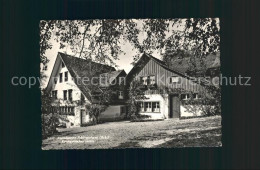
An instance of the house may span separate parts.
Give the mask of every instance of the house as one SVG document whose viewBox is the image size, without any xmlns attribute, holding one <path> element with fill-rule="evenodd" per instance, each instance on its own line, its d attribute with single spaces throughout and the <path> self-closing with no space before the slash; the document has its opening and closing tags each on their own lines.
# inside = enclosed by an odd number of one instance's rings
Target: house
<svg viewBox="0 0 260 170">
<path fill-rule="evenodd" d="M 147 115 L 154 119 L 161 119 L 176 118 L 194 116 L 198 116 L 202 114 L 202 110 L 198 109 L 196 105 L 191 106 L 198 110 L 195 112 L 190 112 L 184 107 L 185 101 L 191 97 L 199 100 L 200 96 L 200 92 L 204 90 L 203 84 L 199 83 L 197 80 L 190 77 L 185 74 L 185 72 L 181 72 L 180 69 L 176 70 L 171 67 L 171 68 L 164 62 L 148 54 L 144 53 L 140 58 L 132 69 L 128 74 L 126 78 L 127 82 L 130 83 L 134 81 L 139 81 L 141 84 L 139 88 L 143 89 L 145 98 L 138 100 L 140 108 L 140 114 Z"/>
<path fill-rule="evenodd" d="M 49 111 L 53 113 L 58 113 L 64 117 L 68 119 L 67 127 L 72 126 L 81 126 L 90 122 L 91 118 L 87 109 L 86 110 L 86 105 L 100 104 L 101 96 L 108 89 L 112 91 L 111 95 L 112 100 L 107 103 L 108 107 L 105 111 L 101 113 L 100 119 L 105 121 L 119 119 L 123 118 L 126 113 L 125 102 L 124 86 L 121 81 L 126 75 L 125 70 L 117 70 L 113 67 L 88 60 L 75 57 L 59 52 L 57 55 L 55 63 L 46 89 L 51 95 L 53 99 L 52 106 L 53 106 Z"/>
</svg>

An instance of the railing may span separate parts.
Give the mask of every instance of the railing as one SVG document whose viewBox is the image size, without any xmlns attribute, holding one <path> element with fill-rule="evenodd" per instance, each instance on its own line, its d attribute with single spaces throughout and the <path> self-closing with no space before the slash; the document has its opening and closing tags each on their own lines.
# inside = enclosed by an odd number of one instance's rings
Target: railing
<svg viewBox="0 0 260 170">
<path fill-rule="evenodd" d="M 73 106 L 60 106 L 54 107 L 56 106 L 50 108 L 50 110 L 51 113 L 57 113 L 61 115 L 73 115 L 74 117 L 75 113 L 75 107 Z"/>
</svg>

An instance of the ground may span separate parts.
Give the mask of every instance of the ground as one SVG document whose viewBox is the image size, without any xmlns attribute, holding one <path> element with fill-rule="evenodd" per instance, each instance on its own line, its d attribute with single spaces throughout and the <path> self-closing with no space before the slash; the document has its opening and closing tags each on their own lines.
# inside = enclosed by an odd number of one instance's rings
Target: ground
<svg viewBox="0 0 260 170">
<path fill-rule="evenodd" d="M 180 119 L 172 119 L 159 121 L 141 122 L 133 122 L 127 121 L 103 123 L 93 126 L 59 129 L 59 133 L 42 141 L 42 149 L 46 150 L 51 149 L 101 149 L 124 148 L 161 148 L 184 147 L 217 147 L 221 146 L 221 116 L 212 116 L 214 117 L 209 117 L 186 119 L 178 120 Z"/>
</svg>

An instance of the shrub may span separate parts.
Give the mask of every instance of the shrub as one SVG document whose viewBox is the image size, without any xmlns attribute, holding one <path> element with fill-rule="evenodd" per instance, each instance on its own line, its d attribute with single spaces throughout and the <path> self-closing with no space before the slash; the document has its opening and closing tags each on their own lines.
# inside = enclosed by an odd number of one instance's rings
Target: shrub
<svg viewBox="0 0 260 170">
<path fill-rule="evenodd" d="M 130 118 L 131 123 L 132 122 L 137 122 L 146 121 L 152 116 L 147 115 L 143 115 L 137 114 L 135 115 L 131 115 Z"/>
</svg>

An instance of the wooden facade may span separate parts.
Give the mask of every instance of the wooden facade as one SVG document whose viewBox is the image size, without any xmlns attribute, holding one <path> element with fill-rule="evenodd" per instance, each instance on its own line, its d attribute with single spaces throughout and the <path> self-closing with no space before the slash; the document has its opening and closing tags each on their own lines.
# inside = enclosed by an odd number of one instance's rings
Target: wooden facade
<svg viewBox="0 0 260 170">
<path fill-rule="evenodd" d="M 184 110 L 181 104 L 181 94 L 185 94 L 190 93 L 197 94 L 204 89 L 203 85 L 199 84 L 197 78 L 192 78 L 183 73 L 168 68 L 164 62 L 157 59 L 147 54 L 143 54 L 132 70 L 131 70 L 127 76 L 128 84 L 132 81 L 140 81 L 142 85 L 139 87 L 144 90 L 144 94 L 146 98 L 137 102 L 152 103 L 156 102 L 160 103 L 160 112 L 161 113 L 150 111 L 154 109 L 148 103 L 147 107 L 141 107 L 144 111 L 140 113 L 142 114 L 148 115 L 156 119 L 175 118 L 179 118 L 186 113 L 181 111 Z M 149 84 L 148 81 L 148 76 L 149 78 Z"/>
<path fill-rule="evenodd" d="M 157 86 L 163 88 L 165 87 L 171 89 L 175 89 L 180 88 L 184 90 L 190 91 L 195 93 L 198 92 L 203 89 L 202 86 L 197 83 L 196 83 L 189 78 L 188 76 L 179 74 L 178 73 L 164 67 L 157 63 L 155 60 L 151 59 L 140 71 L 140 72 L 136 74 L 135 79 L 136 81 L 140 80 L 140 77 L 145 76 L 151 76 L 151 75 L 155 76 L 155 82 Z M 171 76 L 175 76 L 179 78 L 180 83 L 170 83 L 170 77 L 173 77 Z M 156 93 L 156 92 L 151 90 L 149 93 Z"/>
</svg>

